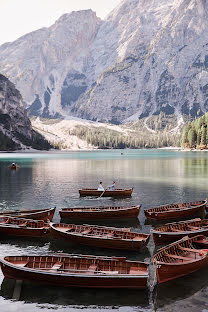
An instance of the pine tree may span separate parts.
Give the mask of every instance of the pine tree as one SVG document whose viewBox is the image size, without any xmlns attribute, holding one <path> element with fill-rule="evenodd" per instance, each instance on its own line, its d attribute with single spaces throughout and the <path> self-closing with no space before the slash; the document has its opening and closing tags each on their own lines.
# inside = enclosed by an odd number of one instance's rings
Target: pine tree
<svg viewBox="0 0 208 312">
<path fill-rule="evenodd" d="M 196 132 L 194 128 L 191 128 L 188 133 L 188 143 L 190 148 L 191 148 L 195 145 L 196 141 Z"/>
<path fill-rule="evenodd" d="M 202 125 L 201 128 L 201 145 L 206 145 L 207 130 L 207 127 L 204 125 Z"/>
</svg>

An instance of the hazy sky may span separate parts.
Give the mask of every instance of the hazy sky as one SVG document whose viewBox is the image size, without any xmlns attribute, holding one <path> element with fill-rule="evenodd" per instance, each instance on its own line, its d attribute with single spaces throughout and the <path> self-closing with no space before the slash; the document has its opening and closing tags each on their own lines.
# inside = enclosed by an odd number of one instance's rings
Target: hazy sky
<svg viewBox="0 0 208 312">
<path fill-rule="evenodd" d="M 38 29 L 42 27 L 47 27 L 53 24 L 62 14 L 70 12 L 74 10 L 91 9 L 96 12 L 99 17 L 103 18 L 122 0 L 0 0 L 0 45 L 6 42 L 15 40 L 19 37 L 27 33 Z"/>
</svg>

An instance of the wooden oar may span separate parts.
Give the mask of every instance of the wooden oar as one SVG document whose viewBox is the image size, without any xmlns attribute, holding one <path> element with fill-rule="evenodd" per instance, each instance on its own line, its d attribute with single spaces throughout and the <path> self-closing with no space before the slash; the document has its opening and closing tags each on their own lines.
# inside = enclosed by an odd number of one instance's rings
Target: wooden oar
<svg viewBox="0 0 208 312">
<path fill-rule="evenodd" d="M 103 194 L 104 194 L 107 189 L 105 189 L 98 198 L 101 198 Z"/>
</svg>

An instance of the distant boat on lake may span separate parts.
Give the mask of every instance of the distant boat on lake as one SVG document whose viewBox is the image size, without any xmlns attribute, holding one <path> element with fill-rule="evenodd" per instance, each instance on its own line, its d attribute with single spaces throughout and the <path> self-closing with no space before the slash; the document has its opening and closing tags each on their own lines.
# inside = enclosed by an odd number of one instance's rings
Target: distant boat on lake
<svg viewBox="0 0 208 312">
<path fill-rule="evenodd" d="M 130 197 L 132 196 L 133 188 L 129 188 L 131 189 L 118 189 L 112 190 L 108 189 L 103 191 L 100 191 L 96 189 L 80 189 L 79 192 L 80 196 L 95 196 L 100 197 L 98 196 L 107 197 Z"/>
</svg>

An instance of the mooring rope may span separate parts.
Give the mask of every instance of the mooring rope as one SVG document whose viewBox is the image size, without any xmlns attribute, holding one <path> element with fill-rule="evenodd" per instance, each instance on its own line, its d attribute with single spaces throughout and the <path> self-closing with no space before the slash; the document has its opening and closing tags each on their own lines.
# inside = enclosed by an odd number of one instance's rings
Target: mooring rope
<svg viewBox="0 0 208 312">
<path fill-rule="evenodd" d="M 153 265 L 155 269 L 154 271 L 154 275 L 153 282 L 154 283 L 150 284 L 150 288 L 152 291 L 156 283 L 157 278 L 156 269 L 156 265 L 155 261 L 153 261 Z"/>
</svg>

